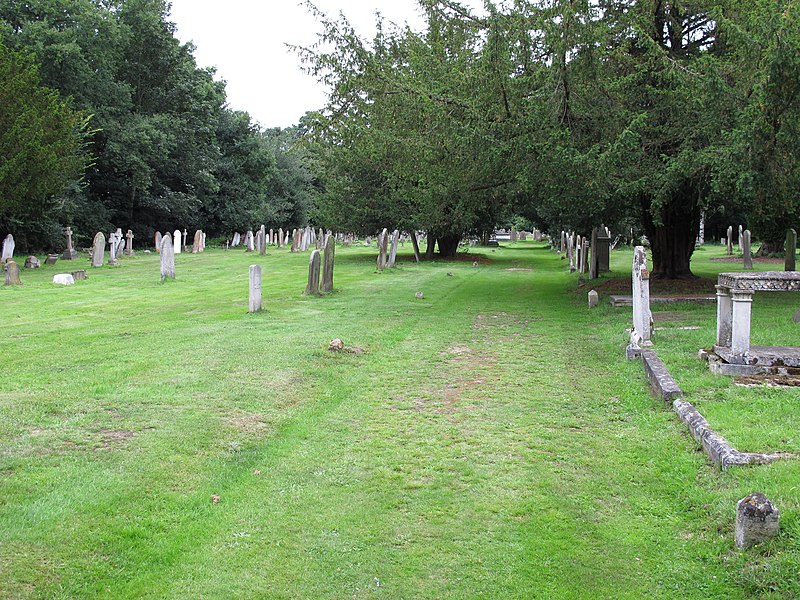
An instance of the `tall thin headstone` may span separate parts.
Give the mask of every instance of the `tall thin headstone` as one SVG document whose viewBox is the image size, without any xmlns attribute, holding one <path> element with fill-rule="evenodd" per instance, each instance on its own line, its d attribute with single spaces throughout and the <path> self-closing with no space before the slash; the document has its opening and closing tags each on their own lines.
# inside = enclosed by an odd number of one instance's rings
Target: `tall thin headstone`
<svg viewBox="0 0 800 600">
<path fill-rule="evenodd" d="M 158 231 L 156 231 L 154 237 L 154 243 L 156 251 L 160 253 L 161 244 L 162 238 L 162 234 Z"/>
<path fill-rule="evenodd" d="M 251 265 L 249 268 L 249 312 L 254 313 L 260 311 L 262 307 L 262 274 L 260 265 Z"/>
<path fill-rule="evenodd" d="M 399 231 L 395 230 L 392 235 L 391 245 L 389 255 L 387 267 L 389 268 L 394 268 L 395 266 L 398 247 L 399 237 Z"/>
<path fill-rule="evenodd" d="M 175 255 L 172 240 L 170 234 L 167 232 L 162 238 L 162 242 L 160 255 L 161 277 L 162 282 L 167 278 L 175 279 Z"/>
<path fill-rule="evenodd" d="M 562 254 L 566 252 L 566 232 L 562 230 L 561 232 L 561 236 L 560 253 Z"/>
<path fill-rule="evenodd" d="M 266 238 L 266 232 L 265 225 L 262 224 L 259 231 L 259 254 L 263 256 L 266 252 L 267 241 Z"/>
<path fill-rule="evenodd" d="M 241 235 L 239 232 L 235 232 L 232 239 L 230 246 L 232 247 L 236 247 L 240 245 L 241 243 Z"/>
<path fill-rule="evenodd" d="M 321 288 L 321 292 L 330 293 L 333 289 L 334 264 L 335 254 L 335 248 L 336 242 L 335 237 L 329 234 L 325 237 L 324 252 L 324 256 L 323 260 L 324 264 Z"/>
<path fill-rule="evenodd" d="M 109 253 L 108 266 L 117 266 L 119 263 L 117 259 L 117 248 L 118 248 L 116 232 L 111 232 L 109 236 Z"/>
<path fill-rule="evenodd" d="M 268 243 L 271 245 L 277 245 L 275 242 L 275 237 L 274 232 L 272 228 L 270 228 L 268 236 Z"/>
<path fill-rule="evenodd" d="M 749 229 L 743 232 L 743 242 L 742 246 L 743 250 L 743 268 L 747 270 L 752 270 L 753 266 L 751 250 L 751 233 Z"/>
<path fill-rule="evenodd" d="M 182 249 L 182 234 L 180 230 L 176 229 L 173 234 L 173 242 L 174 252 L 176 255 L 181 253 Z"/>
<path fill-rule="evenodd" d="M 581 268 L 580 273 L 583 274 L 587 272 L 587 268 L 589 257 L 589 245 L 588 241 L 584 236 L 583 241 L 583 245 L 581 251 L 582 258 L 581 259 Z"/>
<path fill-rule="evenodd" d="M 795 229 L 790 228 L 787 233 L 785 248 L 786 253 L 785 260 L 785 271 L 795 271 L 796 269 L 797 234 Z"/>
<path fill-rule="evenodd" d="M 192 253 L 200 253 L 203 240 L 203 234 L 202 230 L 196 230 L 193 240 Z"/>
<path fill-rule="evenodd" d="M 306 295 L 320 295 L 320 252 L 318 249 L 314 249 L 310 255 L 308 281 L 306 291 L 305 290 Z"/>
<path fill-rule="evenodd" d="M 733 227 L 728 225 L 727 232 L 727 253 L 728 257 L 733 255 L 733 241 L 732 243 Z"/>
<path fill-rule="evenodd" d="M 380 234 L 378 238 L 378 242 L 379 252 L 377 260 L 377 266 L 378 270 L 384 270 L 387 265 L 388 230 L 385 227 Z"/>
<path fill-rule="evenodd" d="M 589 261 L 589 278 L 593 279 L 597 278 L 598 274 L 597 246 L 598 229 L 593 227 L 591 237 L 591 245 L 590 247 L 591 251 Z"/>
<path fill-rule="evenodd" d="M 574 242 L 573 236 L 569 235 L 567 238 L 567 252 L 569 264 L 569 268 L 570 272 L 574 272 L 576 269 L 575 261 Z"/>
<path fill-rule="evenodd" d="M 104 259 L 105 237 L 102 232 L 98 232 L 94 237 L 92 249 L 92 258 L 91 267 L 102 267 Z"/>
<path fill-rule="evenodd" d="M 188 241 L 188 233 L 186 228 L 185 227 L 182 233 L 182 252 L 186 252 Z"/>
<path fill-rule="evenodd" d="M 743 226 L 739 224 L 738 230 L 739 234 L 738 239 L 738 243 L 740 252 L 744 252 L 743 241 Z"/>
<path fill-rule="evenodd" d="M 632 275 L 633 307 L 633 330 L 631 336 L 631 345 L 635 347 L 652 345 L 651 341 L 651 331 L 652 315 L 650 309 L 649 277 L 646 252 L 643 246 L 637 246 L 634 251 Z"/>
<path fill-rule="evenodd" d="M 283 229 L 279 228 L 278 233 L 277 245 L 279 249 L 280 248 L 284 245 L 284 243 L 283 236 L 284 238 Z"/>
<path fill-rule="evenodd" d="M 5 263 L 9 260 L 13 258 L 15 248 L 15 244 L 14 239 L 12 234 L 8 234 L 4 240 L 2 246 L 2 258 L 0 262 Z"/>
<path fill-rule="evenodd" d="M 130 257 L 134 255 L 133 246 L 133 242 L 134 236 L 133 231 L 129 229 L 126 234 L 126 255 Z"/>
</svg>

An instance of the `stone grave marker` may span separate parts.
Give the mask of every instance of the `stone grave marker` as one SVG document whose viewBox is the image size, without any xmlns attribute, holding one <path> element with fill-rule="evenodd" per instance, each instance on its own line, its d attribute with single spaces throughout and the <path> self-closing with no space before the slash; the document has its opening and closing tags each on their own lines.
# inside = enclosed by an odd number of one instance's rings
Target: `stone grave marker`
<svg viewBox="0 0 800 600">
<path fill-rule="evenodd" d="M 735 544 L 740 550 L 768 540 L 778 535 L 780 517 L 779 510 L 761 492 L 756 492 L 742 499 L 737 503 L 735 529 Z"/>
<path fill-rule="evenodd" d="M 388 231 L 385 227 L 379 235 L 378 240 L 379 253 L 377 260 L 377 266 L 378 270 L 384 270 L 387 265 L 387 261 Z"/>
<path fill-rule="evenodd" d="M 743 244 L 743 226 L 739 224 L 738 229 L 739 234 L 738 239 L 738 243 L 740 252 L 743 252 L 744 249 Z"/>
<path fill-rule="evenodd" d="M 743 238 L 742 246 L 743 258 L 743 268 L 746 270 L 752 270 L 753 266 L 751 250 L 751 233 L 749 229 L 744 231 L 742 236 Z"/>
<path fill-rule="evenodd" d="M 176 229 L 173 234 L 173 245 L 175 255 L 182 253 L 182 232 L 178 229 Z"/>
<path fill-rule="evenodd" d="M 591 290 L 588 294 L 588 302 L 589 308 L 596 308 L 599 304 L 599 296 L 596 290 Z"/>
<path fill-rule="evenodd" d="M 182 234 L 182 252 L 186 252 L 187 245 L 188 241 L 188 233 L 185 227 Z M 204 238 L 204 244 L 205 242 L 205 236 Z"/>
<path fill-rule="evenodd" d="M 119 227 L 115 233 L 115 239 L 116 243 L 115 252 L 115 258 L 119 259 L 123 256 L 125 249 L 125 237 L 122 232 L 122 231 Z"/>
<path fill-rule="evenodd" d="M 75 285 L 75 280 L 72 274 L 55 274 L 51 283 L 59 285 Z"/>
<path fill-rule="evenodd" d="M 270 228 L 269 232 L 268 243 L 271 245 L 276 245 L 275 243 L 275 239 L 276 239 L 272 228 Z"/>
<path fill-rule="evenodd" d="M 40 260 L 35 256 L 28 256 L 25 261 L 24 266 L 25 269 L 33 269 L 40 268 L 41 266 Z"/>
<path fill-rule="evenodd" d="M 92 249 L 92 258 L 91 267 L 103 267 L 104 256 L 105 238 L 103 232 L 98 232 L 94 238 Z"/>
<path fill-rule="evenodd" d="M 125 251 L 126 255 L 130 257 L 134 255 L 133 245 L 134 233 L 129 229 L 126 234 L 126 247 Z"/>
<path fill-rule="evenodd" d="M 108 240 L 109 248 L 109 255 L 108 266 L 117 266 L 118 262 L 116 254 L 117 248 L 117 241 L 115 232 L 111 232 L 109 236 L 109 242 Z"/>
<path fill-rule="evenodd" d="M 278 233 L 277 244 L 278 248 L 280 248 L 284 245 L 284 241 L 283 236 L 284 238 L 283 229 L 279 227 Z"/>
<path fill-rule="evenodd" d="M 312 295 L 316 296 L 320 294 L 320 252 L 318 249 L 314 249 L 310 255 L 308 281 L 305 293 L 308 295 Z"/>
<path fill-rule="evenodd" d="M 651 338 L 652 316 L 650 309 L 649 278 L 649 271 L 647 265 L 647 258 L 645 248 L 637 245 L 634 252 L 632 273 L 633 305 L 633 330 L 631 334 L 631 347 L 637 348 L 652 345 Z"/>
<path fill-rule="evenodd" d="M 166 278 L 175 279 L 175 256 L 174 249 L 171 237 L 169 233 L 167 233 L 162 237 L 160 269 L 162 283 Z"/>
<path fill-rule="evenodd" d="M 154 238 L 155 248 L 157 252 L 160 252 L 162 238 L 162 234 L 158 231 L 155 232 Z"/>
<path fill-rule="evenodd" d="M 260 265 L 251 265 L 249 268 L 249 312 L 254 313 L 260 311 L 262 307 L 262 274 Z"/>
<path fill-rule="evenodd" d="M 335 254 L 335 248 L 336 242 L 335 237 L 330 234 L 326 236 L 324 247 L 324 267 L 321 288 L 321 292 L 328 293 L 333 291 L 334 262 Z"/>
<path fill-rule="evenodd" d="M 797 234 L 795 229 L 790 228 L 787 233 L 785 248 L 786 252 L 785 261 L 785 271 L 795 271 L 796 269 Z"/>
<path fill-rule="evenodd" d="M 395 230 L 392 235 L 390 251 L 387 265 L 389 269 L 390 268 L 394 268 L 396 263 L 396 259 L 398 247 L 399 235 L 399 231 Z"/>
<path fill-rule="evenodd" d="M 733 255 L 733 245 L 732 240 L 733 230 L 732 226 L 728 226 L 727 231 L 726 244 L 727 242 L 727 255 L 729 256 Z"/>
<path fill-rule="evenodd" d="M 589 258 L 589 243 L 585 237 L 583 240 L 583 245 L 581 251 L 582 256 L 581 261 L 581 268 L 580 273 L 585 274 L 587 270 L 587 266 Z"/>
<path fill-rule="evenodd" d="M 0 262 L 4 263 L 9 260 L 13 258 L 15 248 L 15 244 L 14 239 L 12 234 L 8 234 L 4 240 L 2 246 L 2 257 Z"/>
<path fill-rule="evenodd" d="M 73 260 L 78 258 L 78 254 L 73 245 L 72 234 L 71 227 L 67 226 L 65 229 L 66 240 L 67 242 L 66 248 L 62 256 L 63 260 Z"/>
<path fill-rule="evenodd" d="M 60 257 L 56 254 L 48 254 L 48 255 L 45 261 L 45 265 L 50 266 L 55 265 Z M 102 260 L 101 258 L 101 262 L 102 264 Z"/>
<path fill-rule="evenodd" d="M 266 234 L 265 225 L 262 224 L 259 230 L 258 239 L 258 250 L 260 255 L 264 256 L 266 252 Z"/>
<path fill-rule="evenodd" d="M 239 232 L 235 232 L 231 243 L 231 247 L 237 247 L 241 242 L 241 236 Z"/>
<path fill-rule="evenodd" d="M 20 272 L 18 264 L 12 259 L 8 259 L 5 266 L 6 271 L 5 276 L 5 286 L 18 286 L 22 285 L 20 278 Z"/>
<path fill-rule="evenodd" d="M 81 269 L 81 270 L 72 271 L 71 274 L 73 278 L 74 281 L 85 280 L 87 279 L 87 274 L 85 270 Z"/>
<path fill-rule="evenodd" d="M 203 237 L 203 231 L 198 229 L 195 234 L 193 240 L 192 253 L 199 253 L 202 251 Z"/>
</svg>

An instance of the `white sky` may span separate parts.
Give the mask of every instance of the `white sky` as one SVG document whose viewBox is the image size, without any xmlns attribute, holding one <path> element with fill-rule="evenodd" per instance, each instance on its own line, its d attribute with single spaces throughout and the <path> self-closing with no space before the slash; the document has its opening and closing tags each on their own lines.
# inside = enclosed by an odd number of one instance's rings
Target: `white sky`
<svg viewBox="0 0 800 600">
<path fill-rule="evenodd" d="M 173 0 L 170 20 L 176 24 L 178 37 L 184 42 L 192 41 L 196 47 L 194 55 L 200 67 L 216 67 L 218 78 L 225 79 L 229 106 L 233 109 L 246 111 L 264 127 L 285 127 L 296 124 L 305 112 L 323 108 L 326 90 L 301 70 L 299 58 L 285 47 L 285 43 L 304 46 L 314 43 L 321 26 L 306 8 L 291 0 Z M 407 22 L 415 29 L 422 29 L 422 21 L 415 0 L 316 0 L 313 4 L 331 17 L 343 12 L 360 36 L 369 39 L 374 34 L 375 12 L 379 11 L 384 18 L 402 25 Z"/>
</svg>

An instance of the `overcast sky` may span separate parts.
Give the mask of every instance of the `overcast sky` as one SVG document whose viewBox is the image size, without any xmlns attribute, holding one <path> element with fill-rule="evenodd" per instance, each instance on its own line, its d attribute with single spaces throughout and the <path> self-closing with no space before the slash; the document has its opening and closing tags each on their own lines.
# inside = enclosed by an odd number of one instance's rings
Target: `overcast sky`
<svg viewBox="0 0 800 600">
<path fill-rule="evenodd" d="M 171 20 L 176 24 L 178 37 L 185 42 L 192 40 L 196 48 L 194 55 L 200 67 L 216 67 L 217 77 L 226 80 L 228 101 L 231 108 L 246 111 L 264 127 L 286 127 L 297 123 L 304 112 L 321 108 L 325 101 L 325 89 L 301 70 L 299 60 L 284 44 L 311 45 L 322 28 L 308 10 L 294 1 L 230 0 L 172 0 Z M 421 29 L 422 21 L 415 0 L 316 0 L 315 5 L 329 15 L 344 13 L 361 37 L 370 37 L 374 34 L 375 10 L 379 11 L 386 19 L 402 24 L 407 22 L 415 29 Z"/>
</svg>

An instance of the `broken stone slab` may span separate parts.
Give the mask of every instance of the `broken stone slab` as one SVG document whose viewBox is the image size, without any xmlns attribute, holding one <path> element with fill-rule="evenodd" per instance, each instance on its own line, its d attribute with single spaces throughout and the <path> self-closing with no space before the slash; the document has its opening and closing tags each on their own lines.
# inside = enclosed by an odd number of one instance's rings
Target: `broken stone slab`
<svg viewBox="0 0 800 600">
<path fill-rule="evenodd" d="M 735 533 L 735 541 L 737 548 L 744 549 L 773 538 L 778 534 L 780 523 L 780 512 L 763 493 L 755 492 L 742 499 L 737 503 Z"/>
<path fill-rule="evenodd" d="M 652 389 L 659 396 L 666 402 L 672 403 L 675 399 L 683 397 L 683 393 L 677 383 L 672 377 L 666 367 L 654 351 L 650 349 L 642 349 L 641 354 L 645 370 Z"/>
<path fill-rule="evenodd" d="M 87 278 L 87 274 L 86 270 L 78 270 L 70 272 L 75 281 L 82 280 L 86 280 Z"/>
<path fill-rule="evenodd" d="M 39 259 L 35 256 L 28 256 L 25 261 L 24 266 L 25 269 L 35 269 L 41 267 L 41 263 Z"/>
<path fill-rule="evenodd" d="M 56 264 L 60 256 L 52 254 L 49 254 L 45 261 L 45 265 L 51 266 Z"/>
</svg>

